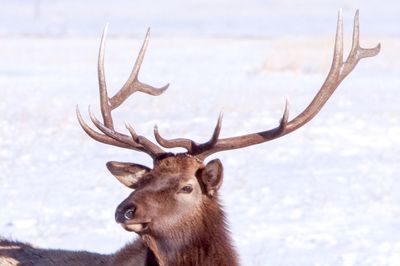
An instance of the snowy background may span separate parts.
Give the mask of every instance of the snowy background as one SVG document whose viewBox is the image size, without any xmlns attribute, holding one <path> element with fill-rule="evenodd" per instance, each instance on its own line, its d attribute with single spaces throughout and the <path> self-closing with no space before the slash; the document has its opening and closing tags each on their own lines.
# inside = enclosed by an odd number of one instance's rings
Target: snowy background
<svg viewBox="0 0 400 266">
<path fill-rule="evenodd" d="M 183 136 L 203 141 L 209 138 L 220 110 L 224 110 L 223 137 L 253 132 L 276 126 L 281 115 L 286 97 L 290 100 L 291 118 L 305 107 L 322 84 L 330 65 L 338 8 L 343 7 L 345 31 L 345 48 L 349 49 L 353 16 L 356 9 L 360 8 L 361 44 L 367 48 L 382 42 L 382 51 L 378 57 L 361 61 L 357 68 L 343 83 L 317 117 L 303 128 L 283 138 L 259 146 L 217 154 L 225 165 L 225 180 L 222 190 L 222 197 L 229 220 L 231 231 L 243 265 L 400 265 L 400 4 L 395 0 L 373 1 L 247 1 L 225 0 L 185 1 L 56 1 L 0 0 L 0 235 L 46 247 L 87 250 L 107 253 L 114 252 L 135 236 L 125 231 L 114 222 L 114 209 L 130 193 L 106 171 L 105 163 L 110 160 L 131 161 L 150 165 L 150 160 L 143 154 L 107 146 L 93 141 L 80 129 L 75 116 L 75 107 L 78 103 L 87 119 L 86 108 L 89 104 L 98 114 L 97 53 L 102 29 L 106 22 L 110 23 L 106 54 L 106 71 L 109 90 L 114 92 L 122 86 L 128 76 L 147 27 L 152 26 L 150 45 L 140 75 L 142 81 L 159 86 L 169 82 L 171 86 L 165 94 L 159 97 L 136 95 L 113 114 L 122 131 L 124 119 L 134 124 L 140 133 L 150 137 L 153 126 L 157 123 L 166 137 Z"/>
</svg>

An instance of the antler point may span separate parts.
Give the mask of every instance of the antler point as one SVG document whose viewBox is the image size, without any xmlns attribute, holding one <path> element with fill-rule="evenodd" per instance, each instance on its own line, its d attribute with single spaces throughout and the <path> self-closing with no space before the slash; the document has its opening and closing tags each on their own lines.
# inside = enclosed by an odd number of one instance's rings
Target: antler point
<svg viewBox="0 0 400 266">
<path fill-rule="evenodd" d="M 148 28 L 145 35 L 144 43 L 147 43 L 149 39 L 150 33 L 150 27 L 148 27 Z"/>
<path fill-rule="evenodd" d="M 83 120 L 83 119 L 80 112 L 78 103 L 76 106 L 76 114 L 79 121 L 81 124 L 81 120 Z"/>
<path fill-rule="evenodd" d="M 128 121 L 124 120 L 125 127 L 129 130 L 129 128 L 132 128 L 132 126 Z"/>
<path fill-rule="evenodd" d="M 161 91 L 160 94 L 164 92 L 169 88 L 170 84 L 168 82 L 167 84 L 160 88 L 159 90 Z"/>
</svg>

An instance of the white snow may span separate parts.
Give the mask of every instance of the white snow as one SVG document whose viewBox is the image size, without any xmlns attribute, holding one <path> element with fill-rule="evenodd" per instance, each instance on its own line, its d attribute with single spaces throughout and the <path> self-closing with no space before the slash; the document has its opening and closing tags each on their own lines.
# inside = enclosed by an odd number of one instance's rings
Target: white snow
<svg viewBox="0 0 400 266">
<path fill-rule="evenodd" d="M 129 161 L 151 165 L 150 159 L 139 153 L 111 147 L 92 141 L 78 125 L 74 110 L 77 103 L 86 118 L 88 104 L 99 115 L 96 65 L 100 33 L 107 20 L 110 24 L 106 53 L 106 72 L 109 90 L 115 92 L 126 81 L 148 24 L 153 27 L 150 44 L 141 72 L 141 80 L 159 86 L 169 82 L 171 86 L 164 95 L 157 97 L 135 95 L 114 113 L 119 130 L 124 130 L 124 120 L 132 123 L 139 133 L 149 136 L 155 123 L 165 137 L 181 136 L 203 141 L 209 138 L 219 113 L 223 108 L 224 116 L 222 138 L 275 127 L 283 111 L 285 98 L 289 98 L 292 118 L 305 107 L 322 84 L 330 65 L 337 11 L 342 6 L 346 32 L 345 47 L 350 48 L 352 18 L 356 9 L 360 8 L 361 44 L 367 48 L 382 42 L 382 53 L 376 57 L 363 60 L 341 85 L 317 117 L 301 129 L 283 138 L 261 145 L 214 155 L 224 161 L 225 173 L 222 196 L 233 237 L 243 265 L 400 265 L 400 98 L 400 5 L 395 1 L 305 1 L 301 6 L 292 1 L 144 1 L 137 3 L 133 1 L 41 1 L 2 1 L 0 12 L 0 200 L 0 235 L 47 248 L 82 249 L 106 253 L 113 252 L 135 237 L 114 223 L 114 209 L 130 193 L 106 171 L 105 163 L 110 160 Z"/>
</svg>

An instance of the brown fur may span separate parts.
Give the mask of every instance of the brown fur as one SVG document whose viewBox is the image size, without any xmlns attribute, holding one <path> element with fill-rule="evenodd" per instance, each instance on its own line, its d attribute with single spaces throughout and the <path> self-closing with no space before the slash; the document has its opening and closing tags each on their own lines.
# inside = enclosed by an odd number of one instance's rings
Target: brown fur
<svg viewBox="0 0 400 266">
<path fill-rule="evenodd" d="M 202 175 L 208 168 L 195 157 L 185 154 L 167 156 L 155 161 L 153 170 L 143 176 L 136 186 L 136 190 L 120 205 L 124 206 L 133 203 L 137 205 L 137 215 L 153 220 L 154 226 L 150 224 L 149 228 L 143 232 L 139 232 L 141 239 L 132 244 L 125 247 L 121 252 L 116 254 L 116 261 L 130 261 L 131 250 L 136 250 L 138 243 L 143 243 L 149 249 L 146 253 L 147 265 L 153 265 L 154 259 L 161 265 L 177 266 L 182 265 L 228 265 L 233 266 L 238 265 L 237 256 L 232 246 L 228 231 L 226 228 L 225 217 L 219 202 L 217 193 L 208 193 L 206 188 L 211 186 L 204 183 L 201 179 Z M 186 208 L 190 209 L 185 211 L 181 209 L 176 199 L 172 199 L 176 189 L 187 181 L 194 177 L 198 186 L 199 194 L 187 195 L 194 198 Z M 142 213 L 140 207 L 143 203 L 146 214 Z M 218 173 L 221 177 L 222 183 L 222 167 Z"/>
<path fill-rule="evenodd" d="M 230 238 L 226 229 L 223 212 L 221 210 L 218 203 L 214 202 L 208 206 L 204 205 L 204 215 L 195 221 L 185 221 L 178 226 L 182 229 L 172 232 L 168 232 L 164 235 L 158 236 L 143 235 L 142 238 L 126 246 L 115 255 L 113 265 L 133 265 L 137 262 L 138 256 L 144 257 L 145 265 L 169 265 L 173 266 L 186 265 L 202 265 L 207 266 L 222 265 L 233 266 L 238 265 L 236 254 L 231 244 Z M 161 264 L 157 264 L 157 257 Z"/>
</svg>

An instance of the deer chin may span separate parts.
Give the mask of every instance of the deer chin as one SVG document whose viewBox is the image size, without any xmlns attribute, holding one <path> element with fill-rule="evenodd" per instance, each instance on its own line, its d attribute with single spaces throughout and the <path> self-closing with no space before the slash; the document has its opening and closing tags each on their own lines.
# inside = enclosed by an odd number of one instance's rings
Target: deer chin
<svg viewBox="0 0 400 266">
<path fill-rule="evenodd" d="M 144 231 L 148 228 L 149 224 L 149 222 L 140 223 L 136 222 L 135 223 L 131 222 L 129 222 L 121 224 L 124 229 L 130 232 L 140 233 Z"/>
</svg>

